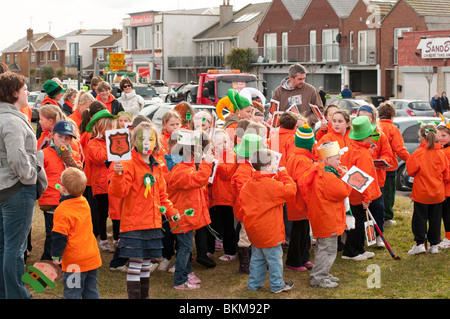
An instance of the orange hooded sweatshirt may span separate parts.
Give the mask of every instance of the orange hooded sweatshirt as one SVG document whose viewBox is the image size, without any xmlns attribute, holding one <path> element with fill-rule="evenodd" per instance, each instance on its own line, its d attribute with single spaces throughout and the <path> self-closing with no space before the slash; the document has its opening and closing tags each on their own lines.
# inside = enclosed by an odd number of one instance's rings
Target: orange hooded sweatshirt
<svg viewBox="0 0 450 319">
<path fill-rule="evenodd" d="M 109 176 L 108 169 L 105 164 L 108 158 L 107 154 L 106 141 L 103 139 L 98 138 L 94 138 L 90 140 L 89 145 L 86 156 L 86 160 L 90 166 L 90 170 L 89 173 L 92 190 L 94 196 L 100 194 L 107 194 L 109 185 Z"/>
<path fill-rule="evenodd" d="M 447 159 L 450 166 L 450 147 L 446 146 L 448 147 L 444 147 L 442 150 L 446 156 Z M 446 197 L 450 197 L 450 181 L 446 182 L 445 183 L 445 193 Z"/>
<path fill-rule="evenodd" d="M 394 156 L 390 145 L 387 136 L 380 129 L 376 129 L 380 133 L 380 137 L 378 141 L 371 141 L 377 146 L 373 150 L 372 155 L 373 159 L 384 159 L 389 165 L 394 165 L 394 159 L 393 161 Z M 380 188 L 384 187 L 386 179 L 386 170 L 380 169 L 376 169 L 378 184 Z"/>
<path fill-rule="evenodd" d="M 287 161 L 291 155 L 295 147 L 295 129 L 288 129 L 280 127 L 279 130 L 274 132 L 271 136 L 268 141 L 268 145 L 271 150 L 278 152 L 282 154 L 279 165 L 281 167 L 285 167 Z"/>
<path fill-rule="evenodd" d="M 398 161 L 397 157 L 401 158 L 405 163 L 410 155 L 405 146 L 404 145 L 404 141 L 402 136 L 398 128 L 393 124 L 392 120 L 386 119 L 380 119 L 378 124 L 381 129 L 388 139 L 390 145 L 393 152 L 393 158 L 392 167 L 386 169 L 386 171 L 396 171 L 398 167 Z"/>
<path fill-rule="evenodd" d="M 240 191 L 244 185 L 252 176 L 254 169 L 252 165 L 247 161 L 237 164 L 237 168 L 231 179 L 231 184 L 233 192 L 233 196 L 235 199 L 233 207 L 233 212 L 237 221 L 239 222 L 243 220 L 242 217 L 243 212 L 242 212 L 239 200 L 238 201 Z"/>
<path fill-rule="evenodd" d="M 316 151 L 317 147 L 318 147 L 325 142 L 330 142 L 337 141 L 341 149 L 345 147 L 350 147 L 351 140 L 349 136 L 350 129 L 347 129 L 345 135 L 338 133 L 331 128 L 328 131 L 320 140 L 318 138 L 317 141 L 318 141 L 315 148 L 314 147 L 315 159 L 318 160 L 317 152 Z M 345 161 L 346 155 L 347 157 L 347 152 L 345 152 L 342 156 L 341 158 L 341 162 Z"/>
<path fill-rule="evenodd" d="M 285 239 L 285 228 L 283 218 L 283 204 L 296 195 L 297 187 L 295 183 L 285 170 L 275 174 L 270 174 L 266 172 L 255 171 L 252 177 L 242 188 L 239 195 L 239 201 L 243 211 L 243 223 L 249 239 L 253 246 L 261 248 L 273 247 L 284 243 Z"/>
<path fill-rule="evenodd" d="M 210 207 L 221 205 L 226 206 L 233 206 L 235 201 L 235 197 L 233 195 L 233 191 L 231 183 L 231 179 L 237 167 L 235 163 L 235 153 L 231 150 L 227 151 L 229 152 L 224 152 L 222 157 L 219 161 L 214 178 L 213 183 L 209 186 L 210 192 Z"/>
</svg>

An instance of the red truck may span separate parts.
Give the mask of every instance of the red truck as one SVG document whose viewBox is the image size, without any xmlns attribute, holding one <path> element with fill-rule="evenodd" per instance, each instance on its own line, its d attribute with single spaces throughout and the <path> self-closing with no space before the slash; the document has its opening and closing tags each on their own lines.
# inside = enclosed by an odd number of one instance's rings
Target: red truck
<svg viewBox="0 0 450 319">
<path fill-rule="evenodd" d="M 257 88 L 257 78 L 255 75 L 248 73 L 242 73 L 238 70 L 209 70 L 205 73 L 199 73 L 197 97 L 196 102 L 198 104 L 216 105 L 221 98 L 227 96 L 228 89 L 232 88 L 239 91 L 246 87 L 250 87 Z"/>
</svg>

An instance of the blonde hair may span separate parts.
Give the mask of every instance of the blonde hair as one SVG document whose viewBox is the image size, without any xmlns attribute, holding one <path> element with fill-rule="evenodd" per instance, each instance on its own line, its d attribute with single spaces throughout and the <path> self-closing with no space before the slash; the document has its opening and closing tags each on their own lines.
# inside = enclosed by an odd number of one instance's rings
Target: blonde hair
<svg viewBox="0 0 450 319">
<path fill-rule="evenodd" d="M 75 89 L 73 88 L 69 88 L 64 92 L 63 99 L 64 101 L 68 101 L 71 97 L 73 95 L 79 94 L 77 93 L 79 92 Z"/>
<path fill-rule="evenodd" d="M 359 116 L 361 107 L 365 106 L 371 108 L 372 112 L 372 119 L 371 123 L 373 124 L 377 124 L 378 117 L 377 116 L 377 110 L 374 105 L 370 104 L 366 104 L 368 105 L 364 105 L 358 108 L 357 115 L 355 116 Z"/>
<path fill-rule="evenodd" d="M 86 175 L 79 169 L 73 167 L 69 167 L 62 172 L 61 177 L 61 181 L 62 185 L 66 188 L 69 194 L 75 197 L 79 197 L 83 194 L 86 187 L 87 181 Z"/>
<path fill-rule="evenodd" d="M 66 116 L 65 115 L 62 111 L 60 107 L 52 104 L 47 104 L 43 106 L 39 109 L 39 114 L 43 116 L 47 119 L 52 120 L 56 123 L 62 120 L 66 120 Z"/>
<path fill-rule="evenodd" d="M 74 104 L 74 110 L 76 110 L 77 109 L 79 104 L 84 104 L 90 102 L 90 104 L 95 101 L 95 99 L 91 94 L 86 92 L 83 90 L 81 90 L 78 94 Z"/>
<path fill-rule="evenodd" d="M 420 127 L 419 132 L 418 131 L 419 136 L 423 138 L 423 140 L 427 142 L 427 149 L 430 150 L 434 149 L 435 143 L 437 136 L 437 129 L 436 125 L 432 124 L 425 124 Z"/>
<path fill-rule="evenodd" d="M 76 122 L 70 118 L 67 118 L 66 121 L 70 123 L 73 127 L 73 132 L 77 139 L 80 139 L 79 127 L 78 129 Z"/>
<path fill-rule="evenodd" d="M 131 142 L 131 147 L 133 150 L 136 146 L 136 141 L 138 133 L 143 130 L 148 130 L 155 134 L 156 142 L 153 152 L 154 153 L 158 152 L 161 148 L 161 144 L 159 138 L 159 136 L 154 125 L 150 122 L 144 121 L 140 123 L 135 127 L 134 127 L 131 133 L 130 144 Z"/>
<path fill-rule="evenodd" d="M 94 136 L 97 138 L 105 138 L 105 131 L 108 130 L 115 129 L 116 125 L 116 119 L 113 117 L 105 117 L 107 118 L 102 118 L 97 121 L 93 127 L 92 132 L 92 136 Z"/>
</svg>

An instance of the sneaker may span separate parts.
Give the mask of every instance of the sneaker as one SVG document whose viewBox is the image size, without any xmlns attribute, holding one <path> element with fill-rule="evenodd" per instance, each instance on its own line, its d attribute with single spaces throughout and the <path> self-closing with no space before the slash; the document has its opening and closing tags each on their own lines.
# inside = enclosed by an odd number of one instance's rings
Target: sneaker
<svg viewBox="0 0 450 319">
<path fill-rule="evenodd" d="M 382 236 L 377 236 L 376 239 L 376 246 L 382 248 L 386 247 L 385 246 L 385 245 L 381 237 Z"/>
<path fill-rule="evenodd" d="M 236 260 L 236 255 L 231 255 L 226 254 L 222 255 L 220 258 L 219 256 L 219 260 L 224 261 L 231 261 Z"/>
<path fill-rule="evenodd" d="M 298 271 L 307 271 L 307 268 L 305 266 L 295 267 L 289 265 L 285 265 L 285 268 L 289 270 Z"/>
<path fill-rule="evenodd" d="M 319 283 L 312 283 L 311 281 L 311 285 L 312 287 L 329 288 L 334 288 L 338 286 L 338 283 L 333 281 L 329 278 L 324 278 L 326 279 L 322 279 Z"/>
<path fill-rule="evenodd" d="M 107 241 L 100 241 L 99 245 L 99 249 L 104 252 L 114 253 L 113 252 L 115 251 L 112 245 Z"/>
<path fill-rule="evenodd" d="M 173 274 L 175 271 L 175 266 L 173 266 L 169 268 L 168 271 L 168 272 Z"/>
<path fill-rule="evenodd" d="M 170 260 L 169 260 L 165 258 L 159 263 L 159 265 L 157 269 L 161 271 L 167 271 L 170 264 Z"/>
<path fill-rule="evenodd" d="M 108 268 L 112 271 L 119 271 L 127 273 L 126 272 L 128 271 L 128 267 L 125 265 L 121 265 L 123 266 L 113 267 Z"/>
<path fill-rule="evenodd" d="M 343 259 L 359 261 L 365 260 L 368 258 L 365 255 L 361 254 L 353 257 L 346 256 L 344 255 L 343 254 L 341 258 Z"/>
<path fill-rule="evenodd" d="M 366 257 L 366 259 L 370 259 L 374 257 L 375 255 L 373 252 L 365 251 L 362 255 Z"/>
<path fill-rule="evenodd" d="M 199 289 L 200 287 L 200 285 L 190 282 L 192 281 L 187 280 L 185 283 L 180 285 L 174 286 L 174 289 L 179 290 L 190 290 Z"/>
<path fill-rule="evenodd" d="M 312 262 L 308 261 L 302 265 L 308 269 L 312 269 L 314 265 L 313 264 Z"/>
<path fill-rule="evenodd" d="M 385 220 L 384 222 L 384 226 L 395 226 L 397 224 L 395 220 Z"/>
<path fill-rule="evenodd" d="M 426 249 L 424 244 L 417 245 L 416 243 L 408 252 L 408 254 L 413 255 L 424 253 L 426 253 Z"/>
<path fill-rule="evenodd" d="M 334 282 L 339 282 L 339 278 L 334 276 L 330 274 L 329 274 L 327 278 L 331 281 Z"/>
<path fill-rule="evenodd" d="M 438 245 L 431 245 L 430 249 L 430 253 L 433 254 L 437 254 L 439 250 L 438 247 Z"/>
<path fill-rule="evenodd" d="M 196 284 L 200 284 L 201 282 L 201 280 L 193 273 L 195 272 L 190 272 L 192 273 L 188 274 L 188 280 L 193 283 Z"/>
<path fill-rule="evenodd" d="M 446 238 L 444 238 L 438 245 L 439 248 L 441 249 L 445 249 L 450 248 L 450 240 Z"/>
<path fill-rule="evenodd" d="M 288 282 L 286 283 L 285 281 L 285 285 L 280 289 L 276 291 L 273 292 L 277 294 L 279 293 L 288 291 L 292 289 L 294 285 L 294 283 L 292 282 Z"/>
<path fill-rule="evenodd" d="M 150 266 L 150 273 L 153 273 L 159 266 L 159 264 L 157 263 L 151 263 Z"/>
</svg>

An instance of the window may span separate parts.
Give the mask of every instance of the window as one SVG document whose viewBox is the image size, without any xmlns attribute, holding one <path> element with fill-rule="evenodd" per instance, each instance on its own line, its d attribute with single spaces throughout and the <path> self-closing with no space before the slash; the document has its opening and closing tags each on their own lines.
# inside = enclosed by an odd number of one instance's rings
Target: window
<svg viewBox="0 0 450 319">
<path fill-rule="evenodd" d="M 222 40 L 222 42 L 219 42 L 219 56 L 222 56 L 222 58 L 225 54 L 225 44 Z"/>
<path fill-rule="evenodd" d="M 375 59 L 376 45 L 375 46 L 376 39 L 376 35 L 375 30 L 369 30 L 365 31 L 358 31 L 358 64 L 365 64 L 374 63 Z"/>
<path fill-rule="evenodd" d="M 36 53 L 34 52 L 32 52 L 30 56 L 30 62 L 35 62 L 36 60 Z"/>
<path fill-rule="evenodd" d="M 209 56 L 214 56 L 215 52 L 214 42 L 210 42 L 209 47 Z"/>
<path fill-rule="evenodd" d="M 324 29 L 326 30 L 322 30 L 322 61 L 335 61 L 339 59 L 338 53 L 339 51 L 339 45 L 336 40 L 336 37 L 338 33 L 338 29 Z"/>
<path fill-rule="evenodd" d="M 277 60 L 277 46 L 276 48 L 277 42 L 277 34 L 275 33 L 268 33 L 264 34 L 264 49 L 265 61 L 269 62 L 276 62 Z"/>
<path fill-rule="evenodd" d="M 404 143 L 418 143 L 419 139 L 418 132 L 420 128 L 420 126 L 419 124 L 415 124 L 405 129 L 402 135 L 404 140 Z"/>
<path fill-rule="evenodd" d="M 53 51 L 51 52 L 52 54 L 52 61 L 58 61 L 58 51 Z"/>
<path fill-rule="evenodd" d="M 393 64 L 398 64 L 398 37 L 399 37 L 403 36 L 403 32 L 408 32 L 413 30 L 412 27 L 408 27 L 410 28 L 395 28 L 394 31 L 394 43 Z"/>
<path fill-rule="evenodd" d="M 97 49 L 97 57 L 99 61 L 104 61 L 105 57 L 104 53 L 104 49 Z"/>
<path fill-rule="evenodd" d="M 18 61 L 18 55 L 16 54 L 14 54 L 14 63 L 17 63 Z"/>
<path fill-rule="evenodd" d="M 282 60 L 283 62 L 287 62 L 288 60 L 288 34 L 287 32 L 283 32 L 282 35 Z"/>
<path fill-rule="evenodd" d="M 132 38 L 131 33 L 132 29 L 130 27 L 126 27 L 128 28 L 125 28 L 125 40 L 126 38 L 125 49 L 128 50 L 132 50 L 133 46 L 132 45 Z"/>
<path fill-rule="evenodd" d="M 156 30 L 156 41 L 155 45 L 156 49 L 161 49 L 162 47 L 162 25 L 160 24 L 158 24 L 155 26 Z"/>
<path fill-rule="evenodd" d="M 251 20 L 260 14 L 262 12 L 255 12 L 251 13 L 245 14 L 234 20 L 234 22 L 247 22 Z"/>
<path fill-rule="evenodd" d="M 69 43 L 69 64 L 71 65 L 75 65 L 78 63 L 79 45 L 78 43 Z M 43 62 L 43 58 L 42 56 L 42 60 Z"/>
<path fill-rule="evenodd" d="M 350 31 L 349 34 L 349 62 L 353 63 L 353 31 Z"/>
<path fill-rule="evenodd" d="M 139 50 L 151 49 L 152 47 L 152 26 L 147 26 L 143 27 L 137 27 L 136 30 L 136 49 Z"/>
<path fill-rule="evenodd" d="M 6 61 L 5 59 L 6 63 L 6 64 L 10 64 L 10 55 L 8 54 L 6 54 Z"/>
<path fill-rule="evenodd" d="M 316 49 L 317 51 L 316 42 L 316 30 L 310 30 L 310 62 L 316 62 L 317 56 Z"/>
</svg>

